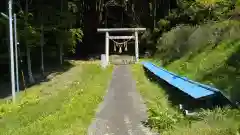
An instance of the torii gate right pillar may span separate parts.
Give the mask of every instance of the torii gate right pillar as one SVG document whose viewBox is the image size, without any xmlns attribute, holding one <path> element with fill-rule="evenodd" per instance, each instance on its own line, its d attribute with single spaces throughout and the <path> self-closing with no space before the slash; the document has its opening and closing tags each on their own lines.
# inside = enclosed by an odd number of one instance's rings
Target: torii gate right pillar
<svg viewBox="0 0 240 135">
<path fill-rule="evenodd" d="M 139 60 L 139 46 L 138 37 L 138 33 L 139 32 L 135 31 L 135 52 L 136 62 L 140 61 Z"/>
</svg>

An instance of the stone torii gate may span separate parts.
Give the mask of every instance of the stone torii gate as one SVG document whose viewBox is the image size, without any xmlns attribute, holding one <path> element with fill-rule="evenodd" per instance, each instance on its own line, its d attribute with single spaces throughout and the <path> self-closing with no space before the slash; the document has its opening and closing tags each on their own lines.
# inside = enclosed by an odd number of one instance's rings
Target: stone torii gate
<svg viewBox="0 0 240 135">
<path fill-rule="evenodd" d="M 134 39 L 135 41 L 135 59 L 138 63 L 139 57 L 139 46 L 138 37 L 138 33 L 146 30 L 146 28 L 100 28 L 96 30 L 99 32 L 104 32 L 105 34 L 105 52 L 106 62 L 108 65 L 109 61 L 109 40 L 112 39 Z M 109 33 L 111 32 L 133 32 L 134 34 L 134 36 L 110 36 Z"/>
</svg>

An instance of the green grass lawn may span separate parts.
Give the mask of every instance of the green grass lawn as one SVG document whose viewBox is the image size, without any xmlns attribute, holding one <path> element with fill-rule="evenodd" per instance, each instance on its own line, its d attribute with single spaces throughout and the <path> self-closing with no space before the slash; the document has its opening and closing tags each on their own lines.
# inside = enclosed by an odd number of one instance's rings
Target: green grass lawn
<svg viewBox="0 0 240 135">
<path fill-rule="evenodd" d="M 138 64 L 132 66 L 132 70 L 134 78 L 136 81 L 137 88 L 140 92 L 148 108 L 149 119 L 149 123 L 152 128 L 157 130 L 157 131 L 163 133 L 161 132 L 166 131 L 172 128 L 172 127 L 177 121 L 183 117 L 183 116 L 180 112 L 179 113 L 175 107 L 171 106 L 171 104 L 168 100 L 168 97 L 163 88 L 159 87 L 159 85 L 150 81 L 148 77 L 145 75 L 144 70 L 142 66 Z"/>
<path fill-rule="evenodd" d="M 100 102 L 102 101 L 110 79 L 111 79 L 112 67 L 110 67 L 106 70 L 102 70 L 100 66 L 96 63 L 77 62 L 74 67 L 64 73 L 53 78 L 51 81 L 40 84 L 31 88 L 25 93 L 21 93 L 19 96 L 18 103 L 14 105 L 5 100 L 0 102 L 0 134 L 3 135 L 69 135 L 85 135 L 87 131 L 88 126 L 90 125 L 91 121 L 95 114 L 95 110 Z"/>
</svg>

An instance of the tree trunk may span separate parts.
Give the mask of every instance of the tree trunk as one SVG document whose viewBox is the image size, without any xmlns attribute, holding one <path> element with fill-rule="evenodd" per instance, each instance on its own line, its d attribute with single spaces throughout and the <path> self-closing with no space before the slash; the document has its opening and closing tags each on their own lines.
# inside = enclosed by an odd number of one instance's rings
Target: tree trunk
<svg viewBox="0 0 240 135">
<path fill-rule="evenodd" d="M 59 45 L 59 53 L 60 65 L 64 64 L 63 63 L 62 50 L 62 45 L 63 47 L 62 43 L 62 41 Z M 61 13 L 62 13 L 64 9 L 63 5 L 64 7 L 64 2 L 65 1 L 61 0 Z M 58 22 L 61 23 L 61 20 Z"/>
<path fill-rule="evenodd" d="M 25 27 L 25 35 L 26 33 L 25 38 L 25 43 L 26 47 L 27 59 L 28 72 L 29 82 L 31 84 L 33 84 L 35 81 L 33 77 L 32 70 L 31 61 L 30 48 L 28 44 L 28 38 L 27 40 L 28 36 L 28 33 L 29 35 L 27 28 L 28 30 L 28 22 L 27 24 L 28 20 L 28 0 L 26 0 L 25 7 L 25 17 L 24 21 Z"/>
<path fill-rule="evenodd" d="M 61 42 L 59 45 L 59 53 L 60 63 L 62 66 L 63 62 L 63 53 L 62 52 L 63 46 Z"/>
<path fill-rule="evenodd" d="M 30 52 L 31 54 L 30 50 L 31 51 L 29 47 L 26 48 L 27 54 L 27 63 L 28 69 L 29 83 L 32 84 L 35 82 L 35 81 L 33 77 L 31 63 L 31 56 Z"/>
<path fill-rule="evenodd" d="M 42 23 L 41 25 L 41 37 L 40 41 L 41 47 L 41 72 L 43 76 L 45 71 L 44 66 L 44 49 L 43 51 L 44 45 L 44 27 Z"/>
<path fill-rule="evenodd" d="M 154 23 L 153 21 L 154 25 L 153 23 L 153 28 L 156 28 L 156 19 L 157 9 L 157 5 L 156 0 L 154 0 L 153 5 L 153 19 Z"/>
</svg>

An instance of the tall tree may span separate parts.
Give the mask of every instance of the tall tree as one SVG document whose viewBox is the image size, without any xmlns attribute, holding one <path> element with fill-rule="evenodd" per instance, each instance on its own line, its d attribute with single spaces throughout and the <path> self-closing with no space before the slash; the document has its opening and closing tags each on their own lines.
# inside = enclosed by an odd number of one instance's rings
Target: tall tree
<svg viewBox="0 0 240 135">
<path fill-rule="evenodd" d="M 32 72 L 31 56 L 31 47 L 30 47 L 28 38 L 30 37 L 29 34 L 29 26 L 28 22 L 29 12 L 29 0 L 25 0 L 25 8 L 24 21 L 24 25 L 25 25 L 24 29 L 25 35 L 26 33 L 25 40 L 26 49 L 27 59 L 28 71 L 29 83 L 31 83 L 31 84 L 35 82 Z"/>
</svg>

